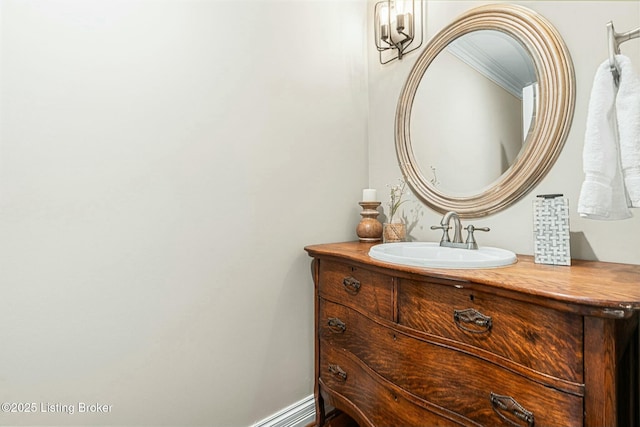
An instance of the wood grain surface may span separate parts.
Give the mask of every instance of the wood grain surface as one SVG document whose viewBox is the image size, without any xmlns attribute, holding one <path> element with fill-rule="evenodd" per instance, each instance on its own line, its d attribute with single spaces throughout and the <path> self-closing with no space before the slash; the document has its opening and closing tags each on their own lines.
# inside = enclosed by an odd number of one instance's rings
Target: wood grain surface
<svg viewBox="0 0 640 427">
<path fill-rule="evenodd" d="M 315 368 L 316 426 L 331 424 L 325 415 L 326 403 L 349 415 L 361 426 L 535 426 L 640 427 L 639 335 L 640 301 L 640 265 L 576 261 L 570 266 L 537 265 L 530 256 L 519 256 L 517 264 L 497 269 L 438 269 L 410 267 L 376 261 L 367 255 L 372 244 L 349 242 L 305 247 L 311 257 L 315 292 Z"/>
<path fill-rule="evenodd" d="M 573 260 L 571 266 L 556 266 L 535 264 L 532 256 L 518 255 L 518 262 L 510 266 L 491 269 L 441 269 L 404 266 L 378 261 L 370 257 L 368 253 L 372 245 L 358 242 L 346 242 L 333 244 L 311 245 L 305 248 L 309 255 L 316 258 L 337 257 L 374 268 L 384 268 L 399 276 L 421 278 L 425 276 L 454 280 L 464 287 L 464 281 L 491 286 L 497 290 L 514 291 L 521 296 L 540 297 L 540 301 L 544 300 L 567 304 L 565 308 L 587 314 L 621 317 L 630 316 L 633 311 L 640 310 L 640 265 Z M 586 311 L 590 309 L 596 310 L 590 314 Z"/>
</svg>

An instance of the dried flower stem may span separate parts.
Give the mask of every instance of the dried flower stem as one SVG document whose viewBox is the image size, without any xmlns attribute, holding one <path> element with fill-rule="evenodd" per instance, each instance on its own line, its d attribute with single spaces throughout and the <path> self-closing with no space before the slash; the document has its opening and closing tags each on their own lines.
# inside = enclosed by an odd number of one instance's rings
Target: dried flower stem
<svg viewBox="0 0 640 427">
<path fill-rule="evenodd" d="M 390 201 L 388 204 L 390 209 L 389 222 L 392 223 L 395 216 L 399 208 L 407 200 L 403 200 L 403 196 L 407 193 L 407 182 L 403 179 L 399 179 L 399 184 L 390 187 Z"/>
</svg>

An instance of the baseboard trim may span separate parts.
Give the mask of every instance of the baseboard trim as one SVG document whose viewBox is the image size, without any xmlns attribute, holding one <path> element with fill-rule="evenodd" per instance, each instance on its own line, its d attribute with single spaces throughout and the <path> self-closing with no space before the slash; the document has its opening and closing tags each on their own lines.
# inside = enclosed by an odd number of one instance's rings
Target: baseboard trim
<svg viewBox="0 0 640 427">
<path fill-rule="evenodd" d="M 262 420 L 253 425 L 252 427 L 304 427 L 312 423 L 315 418 L 315 400 L 313 394 L 301 400 Z"/>
</svg>

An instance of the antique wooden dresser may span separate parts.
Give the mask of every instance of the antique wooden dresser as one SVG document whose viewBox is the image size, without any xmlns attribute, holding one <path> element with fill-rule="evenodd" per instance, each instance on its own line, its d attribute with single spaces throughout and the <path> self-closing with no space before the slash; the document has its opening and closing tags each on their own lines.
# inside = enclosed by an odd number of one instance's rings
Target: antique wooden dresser
<svg viewBox="0 0 640 427">
<path fill-rule="evenodd" d="M 516 265 L 486 270 L 454 270 L 408 267 L 376 261 L 367 255 L 372 244 L 354 242 L 308 246 L 304 249 L 311 255 L 315 294 L 315 388 L 317 425 L 325 425 L 327 403 L 350 417 L 361 426 L 590 426 L 638 426 L 638 311 L 640 307 L 640 266 L 575 260 L 570 267 L 537 265 L 530 256 L 519 256 Z"/>
</svg>

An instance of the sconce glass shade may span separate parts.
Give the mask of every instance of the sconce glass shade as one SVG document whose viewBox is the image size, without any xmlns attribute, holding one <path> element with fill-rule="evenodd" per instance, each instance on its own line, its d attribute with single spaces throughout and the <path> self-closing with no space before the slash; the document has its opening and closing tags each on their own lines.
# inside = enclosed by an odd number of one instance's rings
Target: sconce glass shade
<svg viewBox="0 0 640 427">
<path fill-rule="evenodd" d="M 422 45 L 423 37 L 422 0 L 383 0 L 375 4 L 374 15 L 374 36 L 376 47 L 379 52 L 381 65 L 397 59 L 402 59 L 403 55 L 417 49 Z"/>
</svg>

